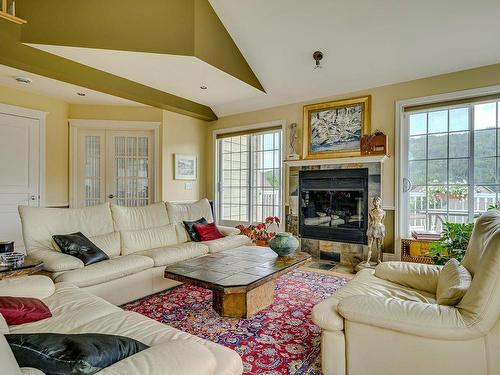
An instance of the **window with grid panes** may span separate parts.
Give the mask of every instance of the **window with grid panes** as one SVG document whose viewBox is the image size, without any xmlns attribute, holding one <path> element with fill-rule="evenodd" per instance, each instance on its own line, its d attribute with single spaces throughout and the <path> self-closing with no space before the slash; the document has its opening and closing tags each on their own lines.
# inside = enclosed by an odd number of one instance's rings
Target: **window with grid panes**
<svg viewBox="0 0 500 375">
<path fill-rule="evenodd" d="M 406 229 L 409 234 L 412 230 L 441 232 L 444 222 L 464 223 L 472 222 L 477 215 L 485 211 L 499 200 L 500 186 L 500 137 L 499 122 L 500 112 L 499 99 L 458 104 L 453 106 L 430 108 L 408 112 L 405 117 L 407 142 L 406 174 L 410 189 L 406 194 Z"/>
<path fill-rule="evenodd" d="M 218 205 L 217 209 L 219 221 L 228 224 L 263 222 L 267 216 L 281 216 L 281 210 L 282 194 L 281 190 L 282 158 L 282 131 L 276 129 L 257 133 L 239 134 L 232 136 L 225 136 L 217 140 L 218 156 Z"/>
</svg>

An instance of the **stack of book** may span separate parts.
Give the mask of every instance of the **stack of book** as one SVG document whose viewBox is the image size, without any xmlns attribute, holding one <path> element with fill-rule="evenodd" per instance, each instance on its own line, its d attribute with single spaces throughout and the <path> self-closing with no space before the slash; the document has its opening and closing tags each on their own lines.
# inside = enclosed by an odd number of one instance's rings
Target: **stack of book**
<svg viewBox="0 0 500 375">
<path fill-rule="evenodd" d="M 433 241 L 438 240 L 441 238 L 441 234 L 433 232 L 424 232 L 412 231 L 411 234 L 412 238 L 417 239 L 415 240 Z"/>
</svg>

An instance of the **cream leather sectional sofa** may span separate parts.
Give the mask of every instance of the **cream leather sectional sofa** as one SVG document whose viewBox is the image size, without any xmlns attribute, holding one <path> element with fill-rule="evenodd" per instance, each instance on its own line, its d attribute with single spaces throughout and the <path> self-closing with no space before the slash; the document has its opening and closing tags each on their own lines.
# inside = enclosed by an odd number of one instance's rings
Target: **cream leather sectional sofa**
<svg viewBox="0 0 500 375">
<path fill-rule="evenodd" d="M 220 231 L 227 236 L 217 240 L 202 242 L 191 242 L 181 221 L 190 221 L 205 217 L 208 222 L 213 222 L 213 217 L 210 205 L 206 198 L 194 203 L 182 203 L 163 202 L 141 207 L 125 207 L 107 204 L 90 207 L 73 209 L 39 208 L 24 206 L 18 207 L 22 223 L 24 242 L 29 259 L 44 261 L 44 270 L 56 283 L 67 282 L 117 305 L 125 303 L 175 286 L 179 283 L 162 277 L 165 266 L 184 260 L 248 244 L 250 239 L 240 234 L 238 229 L 219 226 Z M 52 235 L 81 232 L 106 253 L 111 259 L 86 266 L 77 258 L 56 251 L 52 243 Z"/>
<path fill-rule="evenodd" d="M 0 375 L 44 375 L 41 371 L 34 369 L 20 369 L 4 336 L 9 333 L 15 334 L 28 333 L 61 333 L 66 334 L 95 333 L 125 336 L 135 339 L 149 346 L 149 348 L 114 364 L 98 372 L 99 375 L 241 375 L 243 371 L 242 361 L 237 353 L 225 347 L 183 332 L 133 312 L 124 311 L 103 299 L 96 296 L 69 283 L 63 282 L 54 284 L 49 277 L 39 275 L 0 281 L 0 295 L 8 295 L 18 297 L 31 297 L 40 299 L 51 309 L 52 317 L 40 321 L 18 325 L 7 326 L 0 314 Z M 122 288 L 117 293 L 125 292 Z"/>
</svg>

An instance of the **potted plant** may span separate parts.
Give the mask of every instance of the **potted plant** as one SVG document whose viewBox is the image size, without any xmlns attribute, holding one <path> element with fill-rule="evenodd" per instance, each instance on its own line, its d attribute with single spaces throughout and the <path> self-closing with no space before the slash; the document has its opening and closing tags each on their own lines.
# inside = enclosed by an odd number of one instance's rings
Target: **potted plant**
<svg viewBox="0 0 500 375">
<path fill-rule="evenodd" d="M 241 233 L 247 236 L 258 246 L 268 246 L 268 241 L 275 236 L 275 232 L 270 231 L 270 227 L 274 224 L 279 225 L 281 220 L 275 216 L 270 216 L 265 219 L 264 223 L 251 224 L 247 227 L 243 225 L 236 226 L 236 228 L 240 229 Z"/>
<path fill-rule="evenodd" d="M 438 265 L 444 265 L 451 257 L 461 261 L 464 256 L 466 250 L 471 236 L 474 224 L 452 223 L 445 221 L 441 239 L 431 244 L 427 255 L 431 257 L 434 263 Z"/>
</svg>

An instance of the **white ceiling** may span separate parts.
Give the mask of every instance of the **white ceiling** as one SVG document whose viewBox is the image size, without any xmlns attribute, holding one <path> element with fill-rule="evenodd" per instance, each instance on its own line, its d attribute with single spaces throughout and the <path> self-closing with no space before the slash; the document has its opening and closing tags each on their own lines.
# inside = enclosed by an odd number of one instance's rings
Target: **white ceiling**
<svg viewBox="0 0 500 375">
<path fill-rule="evenodd" d="M 42 45 L 37 47 L 62 56 L 209 106 L 220 116 L 320 98 L 388 84 L 481 66 L 500 62 L 500 49 L 498 45 L 500 6 L 499 0 L 294 0 L 209 0 L 267 92 L 263 93 L 194 57 L 174 56 Z M 316 50 L 324 51 L 323 70 L 313 70 L 312 54 Z M 199 85 L 207 85 L 209 90 L 200 90 Z"/>
<path fill-rule="evenodd" d="M 225 115 L 295 102 L 304 101 L 455 71 L 496 63 L 500 62 L 499 36 L 500 32 L 500 0 L 316 0 L 230 0 L 209 0 L 218 15 L 266 90 L 269 95 L 232 101 L 217 107 L 217 112 Z M 323 69 L 314 72 L 312 54 L 316 49 L 324 52 Z"/>
<path fill-rule="evenodd" d="M 55 97 L 72 104 L 88 104 L 111 105 L 134 106 L 142 106 L 142 104 L 106 94 L 78 86 L 49 78 L 2 65 L 0 65 L 0 86 L 9 87 L 45 96 Z M 15 77 L 24 77 L 32 79 L 33 83 L 29 84 L 20 83 L 15 80 Z M 77 95 L 78 92 L 85 93 L 84 97 Z"/>
<path fill-rule="evenodd" d="M 31 44 L 29 45 L 63 57 L 128 79 L 214 108 L 234 100 L 240 101 L 263 93 L 251 86 L 193 56 L 183 56 L 110 50 L 49 45 Z M 207 90 L 202 90 L 199 86 L 206 86 Z"/>
</svg>

